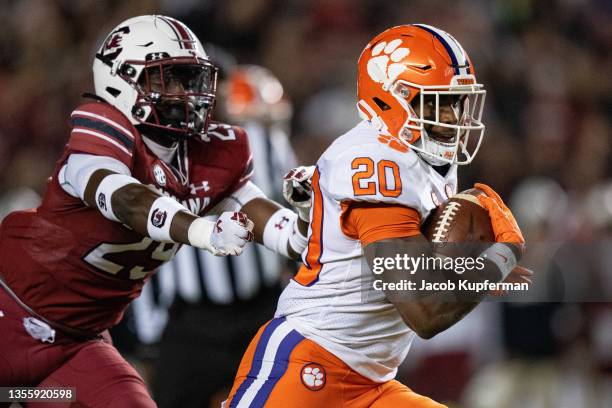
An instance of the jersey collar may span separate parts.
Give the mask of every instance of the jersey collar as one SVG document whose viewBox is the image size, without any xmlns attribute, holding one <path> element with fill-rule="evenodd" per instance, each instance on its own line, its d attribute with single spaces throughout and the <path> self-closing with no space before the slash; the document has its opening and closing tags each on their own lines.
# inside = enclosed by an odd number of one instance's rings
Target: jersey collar
<svg viewBox="0 0 612 408">
<path fill-rule="evenodd" d="M 167 164 L 172 163 L 176 154 L 179 144 L 175 143 L 172 147 L 167 147 L 157 143 L 147 137 L 143 135 L 142 139 L 147 147 L 160 159 Z"/>
</svg>

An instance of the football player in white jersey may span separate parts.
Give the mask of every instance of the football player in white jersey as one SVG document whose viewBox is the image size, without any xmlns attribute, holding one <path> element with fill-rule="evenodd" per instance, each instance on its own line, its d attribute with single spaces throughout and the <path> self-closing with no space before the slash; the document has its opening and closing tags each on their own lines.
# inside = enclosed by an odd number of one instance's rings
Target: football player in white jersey
<svg viewBox="0 0 612 408">
<path fill-rule="evenodd" d="M 441 292 L 419 297 L 409 297 L 382 290 L 363 292 L 376 279 L 371 272 L 375 255 L 381 252 L 418 257 L 433 256 L 431 245 L 420 232 L 421 225 L 430 211 L 457 192 L 457 166 L 472 162 L 481 142 L 485 126 L 481 121 L 485 92 L 483 85 L 477 82 L 472 63 L 459 43 L 448 33 L 431 26 L 417 24 L 394 27 L 375 37 L 362 52 L 358 65 L 358 109 L 364 120 L 335 140 L 318 161 L 311 180 L 312 192 L 308 246 L 302 255 L 304 265 L 281 295 L 275 318 L 262 327 L 245 353 L 226 407 L 442 407 L 439 403 L 417 394 L 393 379 L 415 336 L 429 338 L 453 325 L 469 312 L 487 293 L 471 294 L 463 301 L 449 302 Z M 465 271 L 463 277 L 498 282 L 505 279 L 528 281 L 530 272 L 516 265 L 523 252 L 524 240 L 513 216 L 496 193 L 488 185 L 476 184 L 486 194 L 478 198 L 490 214 L 496 242 L 485 249 L 484 270 Z M 309 178 L 305 168 L 287 175 L 288 199 L 297 204 L 290 188 Z M 396 283 L 407 276 L 406 271 L 391 269 L 375 277 L 385 283 Z M 444 271 L 426 270 L 432 281 L 443 280 Z"/>
</svg>

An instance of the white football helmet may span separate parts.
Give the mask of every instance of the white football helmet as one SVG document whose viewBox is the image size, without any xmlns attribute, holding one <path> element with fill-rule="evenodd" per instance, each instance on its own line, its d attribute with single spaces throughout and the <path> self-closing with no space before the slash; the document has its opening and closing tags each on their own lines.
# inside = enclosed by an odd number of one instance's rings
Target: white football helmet
<svg viewBox="0 0 612 408">
<path fill-rule="evenodd" d="M 173 18 L 159 15 L 145 15 L 129 19 L 121 23 L 110 32 L 96 54 L 93 65 L 95 91 L 97 95 L 120 110 L 133 124 L 146 127 L 147 131 L 157 133 L 175 139 L 196 135 L 203 136 L 207 129 L 215 98 L 217 69 L 209 60 L 199 40 L 187 26 Z"/>
</svg>

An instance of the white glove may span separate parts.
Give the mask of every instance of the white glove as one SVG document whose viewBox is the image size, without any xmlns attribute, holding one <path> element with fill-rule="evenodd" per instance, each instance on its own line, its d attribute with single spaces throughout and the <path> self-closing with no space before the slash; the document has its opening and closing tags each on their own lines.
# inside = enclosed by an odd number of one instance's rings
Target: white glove
<svg viewBox="0 0 612 408">
<path fill-rule="evenodd" d="M 252 231 L 255 224 L 243 213 L 239 212 L 223 212 L 219 217 L 215 223 L 201 218 L 194 220 L 190 226 L 188 232 L 188 237 L 191 245 L 200 248 L 206 249 L 214 255 L 218 256 L 235 255 L 239 255 L 243 252 L 244 246 L 254 238 Z"/>
<path fill-rule="evenodd" d="M 311 196 L 312 191 L 311 180 L 313 174 L 315 170 L 315 166 L 301 166 L 292 169 L 284 176 L 283 185 L 283 195 L 286 201 L 296 209 L 300 218 L 301 219 L 306 222 L 310 222 L 310 208 L 312 203 Z"/>
</svg>

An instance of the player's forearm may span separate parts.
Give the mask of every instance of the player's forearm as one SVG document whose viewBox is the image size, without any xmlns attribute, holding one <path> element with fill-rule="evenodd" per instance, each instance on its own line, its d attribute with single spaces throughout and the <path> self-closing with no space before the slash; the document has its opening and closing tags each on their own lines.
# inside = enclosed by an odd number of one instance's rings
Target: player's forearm
<svg viewBox="0 0 612 408">
<path fill-rule="evenodd" d="M 437 284 L 453 282 L 458 289 L 458 280 L 462 279 L 471 282 L 496 282 L 500 280 L 501 275 L 497 267 L 490 262 L 485 262 L 485 267 L 479 271 L 470 271 L 459 275 L 452 272 L 433 270 L 417 271 L 412 275 L 406 274 L 406 271 L 388 270 L 383 274 L 383 281 L 389 283 L 396 283 L 407 280 L 413 282 L 415 290 L 398 293 L 397 291 L 386 291 L 387 297 L 392 301 L 405 322 L 422 338 L 430 338 L 447 329 L 459 321 L 466 315 L 487 295 L 487 291 L 447 291 L 425 289 L 424 286 L 438 288 Z"/>
<path fill-rule="evenodd" d="M 150 218 L 152 206 L 162 196 L 154 192 L 144 185 L 140 184 L 130 184 L 117 191 L 112 198 L 112 203 L 115 213 L 122 223 L 144 235 L 150 235 L 149 230 L 151 227 L 147 224 L 154 222 Z M 172 241 L 185 244 L 190 244 L 188 236 L 189 227 L 197 217 L 186 210 L 178 211 L 172 218 L 170 224 L 169 235 Z"/>
<path fill-rule="evenodd" d="M 398 312 L 406 324 L 420 337 L 424 339 L 429 339 L 451 327 L 465 317 L 479 302 L 472 302 L 452 303 L 441 304 L 438 300 L 434 299 L 428 300 L 424 299 L 419 301 L 415 301 L 411 303 L 396 303 L 395 305 Z M 418 318 L 414 316 L 418 314 Z"/>
<path fill-rule="evenodd" d="M 260 197 L 252 200 L 245 204 L 241 209 L 255 224 L 253 231 L 255 241 L 276 252 L 297 261 L 301 260 L 301 253 L 306 245 L 306 239 L 308 224 L 300 220 L 295 213 L 264 197 Z"/>
<path fill-rule="evenodd" d="M 114 190 L 110 187 L 104 185 L 109 183 L 109 176 L 122 176 L 105 169 L 96 171 L 91 177 L 84 194 L 84 200 L 90 206 L 98 209 L 108 218 L 115 219 L 139 233 L 157 240 L 175 242 L 192 245 L 189 239 L 189 230 L 194 220 L 198 218 L 177 202 L 158 193 L 134 179 L 131 184 L 126 177 L 126 184 Z"/>
<path fill-rule="evenodd" d="M 487 295 L 489 291 L 478 291 L 474 290 L 457 292 L 437 291 L 424 291 L 415 299 L 406 299 L 402 302 L 395 303 L 399 313 L 406 322 L 411 324 L 420 337 L 428 339 L 446 330 L 461 320 L 481 302 Z M 461 275 L 453 274 L 469 282 L 498 282 L 501 278 L 501 274 L 496 265 L 486 260 L 482 271 L 469 271 Z M 450 280 L 456 283 L 458 279 L 452 279 L 444 278 L 444 272 L 426 271 L 428 275 L 427 283 L 442 282 Z M 418 309 L 419 313 L 414 313 L 414 309 Z M 430 273 L 434 276 L 429 277 Z"/>
<path fill-rule="evenodd" d="M 462 271 L 421 267 L 409 271 L 397 267 L 387 268 L 377 276 L 385 284 L 384 288 L 405 287 L 407 281 L 411 290 L 385 290 L 386 296 L 395 306 L 405 322 L 421 337 L 429 338 L 455 324 L 468 313 L 487 295 L 487 291 L 461 290 L 460 279 L 469 282 L 497 282 L 504 279 L 505 275 L 497 264 L 484 256 L 482 267 L 466 269 Z M 433 246 L 422 237 L 404 239 L 396 239 L 380 242 L 367 246 L 365 254 L 372 267 L 375 258 L 394 259 L 399 255 L 399 259 L 436 259 Z M 455 290 L 449 288 L 448 282 L 454 284 Z M 457 258 L 467 258 L 469 254 Z"/>
<path fill-rule="evenodd" d="M 263 239 L 265 227 L 272 215 L 282 208 L 279 204 L 264 197 L 259 197 L 248 201 L 241 209 L 254 223 L 253 233 L 255 242 L 264 245 Z"/>
</svg>

